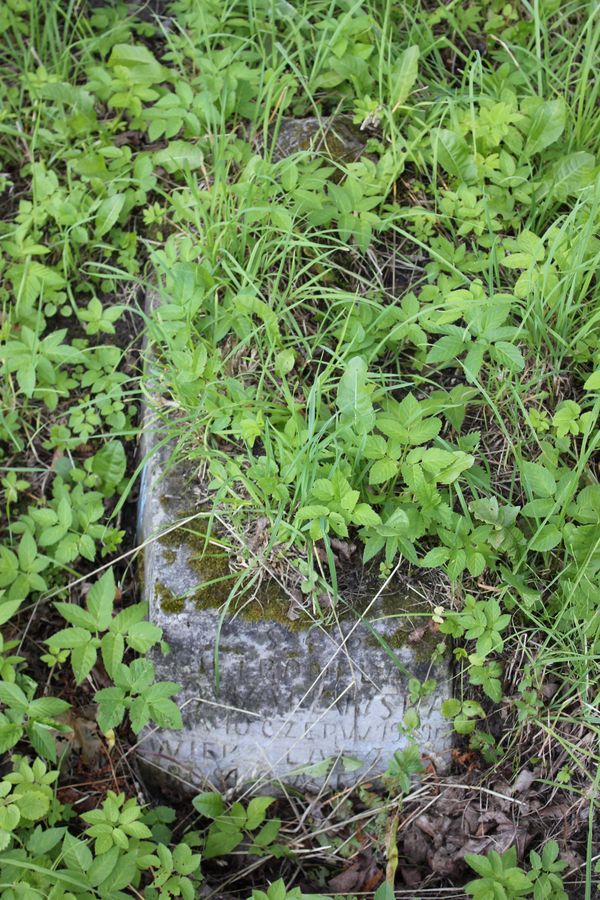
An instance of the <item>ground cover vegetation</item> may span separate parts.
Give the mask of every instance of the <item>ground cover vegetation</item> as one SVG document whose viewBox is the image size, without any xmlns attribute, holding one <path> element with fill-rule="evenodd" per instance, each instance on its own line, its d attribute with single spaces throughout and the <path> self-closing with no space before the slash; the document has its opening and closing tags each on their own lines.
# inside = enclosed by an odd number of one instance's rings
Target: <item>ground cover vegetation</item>
<svg viewBox="0 0 600 900">
<path fill-rule="evenodd" d="M 308 893 L 389 896 L 460 885 L 475 898 L 592 896 L 597 873 L 594 827 L 598 788 L 598 683 L 600 315 L 595 271 L 600 260 L 597 66 L 600 23 L 594 2 L 440 2 L 179 0 L 159 10 L 28 0 L 10 0 L 2 6 L 0 113 L 1 157 L 0 498 L 3 510 L 0 550 L 0 752 L 0 883 L 7 898 L 251 896 L 276 900 Z M 443 709 L 458 738 L 453 772 L 441 783 L 414 745 L 393 760 L 379 792 L 369 784 L 340 796 L 235 802 L 211 792 L 177 808 L 148 804 L 131 750 L 144 725 L 178 726 L 177 683 L 156 682 L 149 651 L 163 642 L 135 588 L 133 506 L 139 469 L 135 451 L 144 396 L 173 442 L 173 457 L 197 462 L 206 488 L 198 516 L 230 548 L 234 581 L 250 597 L 266 570 L 282 575 L 296 606 L 321 617 L 343 600 L 337 585 L 341 560 L 374 564 L 383 578 L 428 573 L 444 586 L 440 603 L 423 610 L 423 627 L 455 654 L 457 691 Z M 410 734 L 418 725 L 418 702 L 431 686 L 411 684 L 412 708 L 401 726 Z M 142 336 L 153 350 L 152 393 L 143 368 Z M 150 284 L 161 300 L 152 310 L 143 303 Z"/>
</svg>

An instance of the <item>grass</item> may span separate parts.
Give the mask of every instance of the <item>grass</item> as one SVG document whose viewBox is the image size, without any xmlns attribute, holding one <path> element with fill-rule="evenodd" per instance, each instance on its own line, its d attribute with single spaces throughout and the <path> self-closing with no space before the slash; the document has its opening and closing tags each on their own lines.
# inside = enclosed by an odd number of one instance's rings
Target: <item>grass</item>
<svg viewBox="0 0 600 900">
<path fill-rule="evenodd" d="M 0 401 L 0 500 L 6 513 L 0 536 L 3 635 L 0 748 L 55 765 L 60 789 L 81 781 L 81 763 L 59 766 L 55 737 L 65 730 L 61 703 L 33 706 L 39 700 L 69 700 L 78 717 L 83 697 L 100 704 L 98 741 L 114 772 L 116 793 L 131 792 L 125 746 L 148 720 L 164 726 L 177 714 L 165 687 L 155 708 L 142 700 L 134 678 L 155 678 L 145 656 L 161 635 L 123 625 L 136 598 L 130 570 L 117 567 L 122 587 L 96 577 L 110 563 L 135 552 L 131 507 L 140 403 L 162 398 L 153 411 L 174 439 L 173 456 L 202 467 L 214 518 L 223 523 L 246 570 L 247 588 L 272 571 L 301 596 L 307 615 L 320 617 L 322 592 L 343 604 L 338 578 L 343 556 L 418 580 L 431 574 L 451 585 L 451 602 L 431 612 L 431 624 L 455 656 L 457 693 L 445 710 L 457 736 L 456 783 L 467 784 L 475 765 L 484 786 L 531 770 L 537 806 L 568 797 L 561 852 L 583 876 L 583 896 L 591 898 L 597 867 L 594 821 L 598 788 L 598 632 L 600 343 L 597 65 L 600 24 L 594 2 L 421 2 L 173 2 L 166 16 L 127 17 L 121 10 L 47 1 L 4 8 L 0 121 L 3 196 L 0 360 L 6 388 Z M 24 846 L 45 890 L 62 864 L 70 839 L 61 834 L 47 852 L 33 830 L 69 820 L 69 805 L 48 793 L 42 771 L 25 775 L 18 759 L 13 767 L 37 785 L 37 806 L 19 801 L 0 829 L 0 872 L 7 885 L 14 876 L 3 851 Z M 77 877 L 105 897 L 127 885 L 149 897 L 168 863 L 150 864 L 141 834 L 106 844 L 80 822 L 73 834 L 100 859 L 118 846 L 112 870 L 97 882 L 83 849 Z M 367 810 L 376 868 L 394 878 L 377 798 L 345 797 L 346 820 L 333 814 L 341 848 L 359 848 L 349 822 Z M 205 846 L 220 830 L 202 818 L 197 841 L 142 811 L 156 846 Z M 182 850 L 173 888 L 193 894 L 199 865 Z M 282 149 L 289 121 L 310 118 L 302 143 Z M 332 866 L 304 872 L 298 882 L 325 889 Z M 101 789 L 96 799 L 114 826 L 117 802 Z M 98 584 L 99 608 L 87 607 L 81 580 Z M 155 356 L 151 384 L 143 370 L 142 335 Z M 258 520 L 269 536 L 258 554 L 251 540 Z M 144 311 L 144 292 L 155 285 L 161 303 Z M 528 836 L 540 845 L 546 840 L 542 816 Z M 459 883 L 466 870 L 461 861 L 448 877 Z"/>
</svg>

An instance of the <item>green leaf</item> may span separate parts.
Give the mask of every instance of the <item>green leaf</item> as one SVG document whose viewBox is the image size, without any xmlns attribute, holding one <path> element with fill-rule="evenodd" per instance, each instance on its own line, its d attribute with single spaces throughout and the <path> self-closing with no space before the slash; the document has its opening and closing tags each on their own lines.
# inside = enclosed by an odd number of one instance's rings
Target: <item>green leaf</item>
<svg viewBox="0 0 600 900">
<path fill-rule="evenodd" d="M 87 629 L 80 627 L 73 627 L 60 630 L 52 635 L 46 642 L 51 648 L 54 653 L 54 649 L 72 649 L 72 648 L 85 645 L 91 638 L 91 634 Z"/>
<path fill-rule="evenodd" d="M 506 341 L 497 341 L 493 346 L 493 354 L 499 364 L 505 366 L 510 372 L 522 372 L 525 366 L 525 361 L 519 348 L 515 345 Z"/>
<path fill-rule="evenodd" d="M 397 461 L 385 457 L 385 458 L 376 461 L 372 466 L 369 472 L 369 484 L 374 485 L 380 484 L 385 482 L 396 475 L 400 466 Z"/>
<path fill-rule="evenodd" d="M 224 856 L 233 851 L 242 841 L 244 836 L 242 832 L 236 830 L 225 832 L 211 828 L 202 855 L 203 860 Z"/>
<path fill-rule="evenodd" d="M 56 746 L 54 732 L 51 727 L 38 721 L 31 721 L 27 728 L 27 734 L 32 745 L 38 755 L 51 761 L 56 763 Z"/>
<path fill-rule="evenodd" d="M 593 391 L 600 390 L 600 369 L 598 369 L 588 377 L 584 385 L 585 390 Z"/>
<path fill-rule="evenodd" d="M 94 584 L 87 594 L 86 604 L 88 609 L 93 618 L 97 631 L 106 631 L 111 623 L 116 587 L 112 568 L 109 568 Z"/>
<path fill-rule="evenodd" d="M 124 206 L 126 198 L 126 194 L 115 194 L 104 199 L 101 203 L 96 214 L 96 227 L 95 232 L 97 237 L 101 237 L 109 231 L 115 225 L 120 214 Z"/>
<path fill-rule="evenodd" d="M 548 469 L 542 464 L 531 462 L 523 462 L 521 468 L 525 485 L 535 496 L 545 498 L 553 496 L 556 490 L 556 482 L 554 477 Z"/>
<path fill-rule="evenodd" d="M 25 572 L 30 572 L 37 555 L 37 546 L 32 534 L 28 531 L 24 531 L 17 552 L 20 568 Z"/>
<path fill-rule="evenodd" d="M 189 142 L 181 140 L 175 140 L 168 143 L 167 147 L 154 153 L 153 159 L 155 164 L 164 168 L 168 173 L 172 174 L 196 169 L 202 166 L 204 162 L 204 156 L 202 150 L 197 146 Z"/>
<path fill-rule="evenodd" d="M 223 814 L 225 810 L 225 805 L 221 794 L 213 792 L 204 792 L 193 798 L 192 803 L 197 812 L 206 817 L 215 819 Z"/>
<path fill-rule="evenodd" d="M 564 199 L 570 196 L 576 196 L 589 187 L 593 185 L 595 177 L 595 158 L 592 154 L 585 151 L 577 151 L 564 157 L 559 160 L 550 176 L 548 187 L 557 198 Z"/>
<path fill-rule="evenodd" d="M 320 478 L 315 480 L 311 488 L 311 495 L 320 502 L 327 503 L 333 499 L 334 491 L 333 487 L 329 479 Z"/>
<path fill-rule="evenodd" d="M 163 80 L 163 68 L 148 48 L 142 44 L 131 44 L 114 44 L 108 60 L 108 65 L 113 68 L 120 67 L 127 70 L 132 84 L 139 82 L 150 84 L 158 83 Z"/>
<path fill-rule="evenodd" d="M 131 626 L 128 632 L 127 638 L 127 642 L 130 647 L 137 652 L 143 654 L 147 653 L 149 649 L 161 640 L 162 636 L 162 629 L 153 623 L 148 621 L 144 621 Z"/>
<path fill-rule="evenodd" d="M 269 819 L 253 839 L 253 846 L 261 849 L 269 846 L 276 838 L 279 833 L 281 826 L 281 819 Z M 248 850 L 251 854 L 252 849 Z"/>
<path fill-rule="evenodd" d="M 71 652 L 71 662 L 77 685 L 81 684 L 90 672 L 96 662 L 97 656 L 97 644 L 93 638 L 86 643 L 73 648 Z"/>
<path fill-rule="evenodd" d="M 462 337 L 457 334 L 448 334 L 441 338 L 432 345 L 427 355 L 427 362 L 431 364 L 448 362 L 460 356 L 465 351 L 465 343 Z"/>
<path fill-rule="evenodd" d="M 29 704 L 28 711 L 28 716 L 36 718 L 53 718 L 60 715 L 67 710 L 71 706 L 68 702 L 56 697 L 41 697 L 34 700 Z"/>
<path fill-rule="evenodd" d="M 431 567 L 429 568 L 439 567 L 445 564 L 449 557 L 449 550 L 445 547 L 437 547 L 429 551 L 421 561 L 420 565 L 424 567 Z"/>
<path fill-rule="evenodd" d="M 352 521 L 354 525 L 365 527 L 373 527 L 381 523 L 381 518 L 377 512 L 367 503 L 359 503 L 354 509 L 352 513 Z"/>
<path fill-rule="evenodd" d="M 0 829 L 7 832 L 11 832 L 18 826 L 21 816 L 19 809 L 16 804 L 11 804 L 7 806 L 0 807 Z"/>
<path fill-rule="evenodd" d="M 150 710 L 154 721 L 163 728 L 178 730 L 183 727 L 181 711 L 175 702 L 167 698 L 163 698 L 150 703 Z"/>
<path fill-rule="evenodd" d="M 10 709 L 16 713 L 23 714 L 27 712 L 29 706 L 29 702 L 23 691 L 16 684 L 4 681 L 0 681 L 0 702 L 4 704 Z"/>
<path fill-rule="evenodd" d="M 0 752 L 4 753 L 15 745 L 23 736 L 24 730 L 19 724 L 0 720 Z"/>
<path fill-rule="evenodd" d="M 275 801 L 275 797 L 263 796 L 251 798 L 247 808 L 247 813 L 246 828 L 253 830 L 261 825 L 265 818 L 266 811 Z"/>
<path fill-rule="evenodd" d="M 395 891 L 393 886 L 387 881 L 386 881 L 377 888 L 374 895 L 373 900 L 394 900 L 395 896 Z"/>
<path fill-rule="evenodd" d="M 0 625 L 3 625 L 13 617 L 22 605 L 23 599 L 11 600 L 11 601 L 2 599 L 0 602 Z"/>
<path fill-rule="evenodd" d="M 536 535 L 530 544 L 530 549 L 539 552 L 548 552 L 562 542 L 562 536 L 561 532 L 556 525 L 549 523 L 542 528 Z"/>
<path fill-rule="evenodd" d="M 342 424 L 351 426 L 360 434 L 364 434 L 372 430 L 375 422 L 375 416 L 371 399 L 372 388 L 367 381 L 368 368 L 364 359 L 360 357 L 354 357 L 348 362 L 338 385 L 336 404 Z"/>
<path fill-rule="evenodd" d="M 95 625 L 94 618 L 89 611 L 83 609 L 74 603 L 58 601 L 54 605 L 56 609 L 66 621 L 80 629 L 84 629 L 89 636 Z"/>
<path fill-rule="evenodd" d="M 280 377 L 284 377 L 286 375 L 294 368 L 295 362 L 295 353 L 290 349 L 286 349 L 277 353 L 275 360 L 275 371 Z"/>
<path fill-rule="evenodd" d="M 118 862 L 119 856 L 121 851 L 116 845 L 105 853 L 96 856 L 93 861 L 87 873 L 87 877 L 91 886 L 96 887 L 106 880 L 110 876 Z"/>
<path fill-rule="evenodd" d="M 25 789 L 19 794 L 13 794 L 13 801 L 18 807 L 22 817 L 34 821 L 41 819 L 47 814 L 50 806 L 50 800 L 46 792 L 36 786 L 27 784 L 22 786 Z"/>
<path fill-rule="evenodd" d="M 464 858 L 468 865 L 478 874 L 483 878 L 488 877 L 493 877 L 494 872 L 491 864 L 488 858 L 472 853 L 465 853 Z M 472 884 L 476 884 L 476 882 L 472 882 Z"/>
<path fill-rule="evenodd" d="M 442 702 L 440 708 L 443 716 L 447 718 L 454 718 L 461 712 L 461 702 L 456 698 L 452 698 Z"/>
<path fill-rule="evenodd" d="M 316 519 L 324 517 L 328 517 L 330 511 L 327 506 L 314 504 L 307 506 L 301 507 L 298 511 L 296 516 L 298 521 L 301 521 L 309 519 Z"/>
<path fill-rule="evenodd" d="M 390 84 L 390 104 L 392 108 L 392 113 L 396 111 L 398 107 L 404 104 L 410 93 L 416 81 L 418 74 L 418 64 L 420 53 L 418 45 L 412 45 L 403 51 L 400 57 L 395 63 L 391 73 Z"/>
<path fill-rule="evenodd" d="M 471 150 L 466 141 L 461 135 L 447 129 L 437 128 L 432 130 L 432 147 L 439 163 L 446 172 L 464 182 L 469 182 L 477 178 L 477 166 Z"/>
<path fill-rule="evenodd" d="M 127 464 L 125 450 L 121 441 L 110 441 L 93 457 L 92 464 L 92 471 L 101 478 L 104 483 L 105 489 L 110 494 L 114 488 L 119 485 L 125 474 Z"/>
<path fill-rule="evenodd" d="M 542 101 L 537 98 L 532 98 L 523 109 L 530 117 L 526 131 L 527 137 L 525 148 L 525 152 L 529 156 L 540 152 L 559 138 L 564 130 L 566 118 L 566 109 L 564 101 L 561 99 Z"/>
<path fill-rule="evenodd" d="M 83 872 L 87 872 L 92 863 L 93 859 L 92 853 L 86 843 L 67 832 L 64 837 L 63 846 L 63 858 L 66 865 L 72 869 L 77 869 Z"/>
</svg>

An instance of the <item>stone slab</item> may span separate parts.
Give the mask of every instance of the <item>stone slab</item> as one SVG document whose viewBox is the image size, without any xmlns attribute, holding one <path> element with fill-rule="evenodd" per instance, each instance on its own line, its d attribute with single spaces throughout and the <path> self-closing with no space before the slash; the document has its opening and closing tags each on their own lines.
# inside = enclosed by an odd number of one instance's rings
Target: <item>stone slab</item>
<svg viewBox="0 0 600 900">
<path fill-rule="evenodd" d="M 440 703 L 451 695 L 448 662 L 431 667 L 431 645 L 406 642 L 406 634 L 424 621 L 406 613 L 417 595 L 393 585 L 372 602 L 375 591 L 352 600 L 340 620 L 325 628 L 308 620 L 288 621 L 285 592 L 272 584 L 235 612 L 223 609 L 233 583 L 223 578 L 228 566 L 222 555 L 203 554 L 202 519 L 193 519 L 198 486 L 195 474 L 184 466 L 168 470 L 169 445 L 157 451 L 144 468 L 139 509 L 139 537 L 146 543 L 143 553 L 144 594 L 149 603 L 151 620 L 161 626 L 172 653 L 153 657 L 159 677 L 183 684 L 178 700 L 184 718 L 184 731 L 146 730 L 138 750 L 146 769 L 186 788 L 273 790 L 273 782 L 316 788 L 326 780 L 336 789 L 366 775 L 372 777 L 384 772 L 394 752 L 408 743 L 398 730 L 407 706 L 407 677 L 436 678 L 437 690 L 418 706 L 421 725 L 416 735 L 422 754 L 431 757 L 439 770 L 448 762 L 451 728 L 440 712 Z M 147 426 L 143 442 L 146 453 L 157 438 Z M 421 613 L 432 608 L 421 600 Z M 215 647 L 218 642 L 218 687 Z"/>
</svg>

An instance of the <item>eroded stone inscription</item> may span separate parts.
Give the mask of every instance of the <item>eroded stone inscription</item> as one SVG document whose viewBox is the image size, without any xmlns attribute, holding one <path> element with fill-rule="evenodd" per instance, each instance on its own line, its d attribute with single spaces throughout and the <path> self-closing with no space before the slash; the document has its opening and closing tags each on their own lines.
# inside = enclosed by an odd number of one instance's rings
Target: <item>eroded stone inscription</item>
<svg viewBox="0 0 600 900">
<path fill-rule="evenodd" d="M 240 614 L 224 616 L 218 604 L 197 608 L 192 597 L 202 579 L 193 547 L 182 537 L 180 543 L 153 541 L 146 547 L 144 563 L 145 587 L 152 620 L 161 626 L 172 653 L 154 658 L 158 676 L 184 685 L 178 698 L 184 721 L 183 732 L 149 731 L 143 736 L 140 751 L 146 762 L 196 788 L 211 785 L 216 788 L 250 786 L 261 789 L 274 780 L 322 783 L 324 766 L 317 775 L 306 769 L 331 760 L 330 781 L 335 787 L 364 775 L 384 772 L 394 752 L 407 743 L 399 728 L 408 704 L 408 677 L 436 678 L 437 689 L 418 705 L 421 725 L 416 735 L 421 751 L 443 765 L 450 748 L 450 729 L 440 712 L 440 703 L 450 695 L 450 678 L 447 663 L 431 665 L 430 656 L 419 647 L 398 641 L 399 630 L 407 615 L 400 601 L 382 598 L 370 605 L 364 617 L 348 608 L 344 617 L 328 629 L 310 621 L 301 625 Z M 183 481 L 185 473 L 172 472 L 163 479 L 159 453 L 145 471 L 140 514 L 140 533 L 144 540 L 167 529 L 185 513 L 182 507 L 189 490 Z M 164 597 L 183 598 L 175 611 L 165 608 Z M 363 766 L 348 773 L 347 758 L 360 761 Z"/>
</svg>

